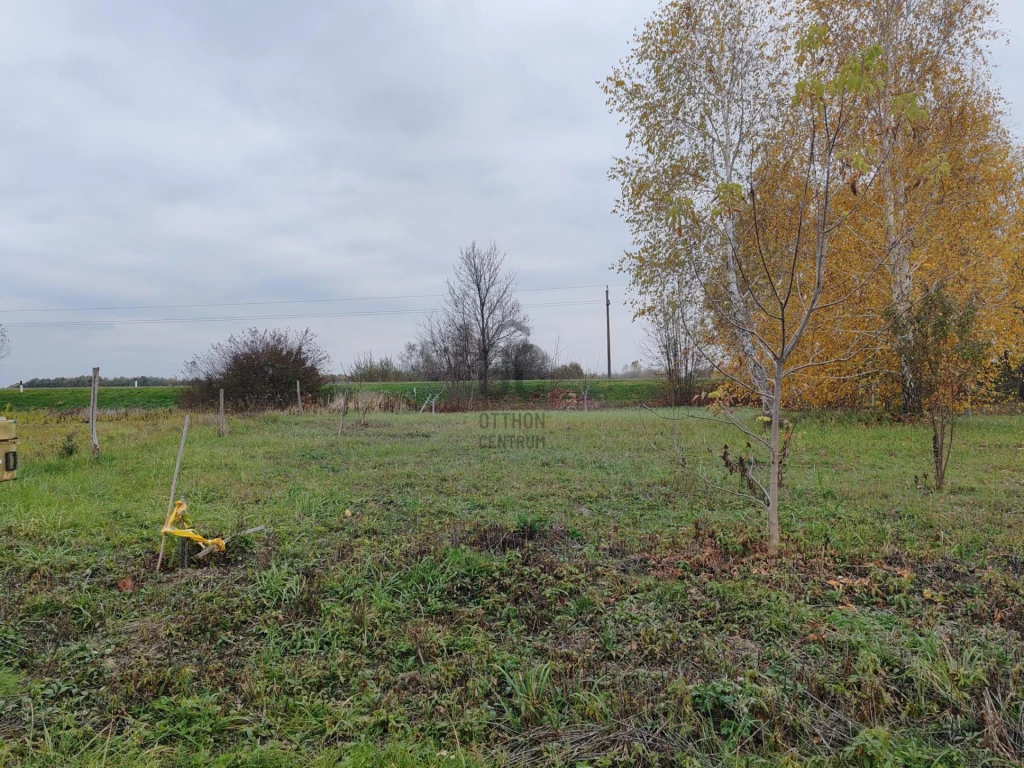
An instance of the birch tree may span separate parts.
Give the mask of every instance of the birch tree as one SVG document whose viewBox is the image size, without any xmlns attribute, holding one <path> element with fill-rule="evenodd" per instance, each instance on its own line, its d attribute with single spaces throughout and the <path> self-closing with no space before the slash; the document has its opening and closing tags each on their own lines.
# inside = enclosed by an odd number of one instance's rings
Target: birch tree
<svg viewBox="0 0 1024 768">
<path fill-rule="evenodd" d="M 862 274 L 834 276 L 833 243 L 856 226 L 862 210 L 858 198 L 850 193 L 848 181 L 855 174 L 869 187 L 885 170 L 886 156 L 872 157 L 864 146 L 859 129 L 864 102 L 882 86 L 879 76 L 885 67 L 879 46 L 870 46 L 835 69 L 827 66 L 828 28 L 813 25 L 795 44 L 793 96 L 790 109 L 780 115 L 778 126 L 764 132 L 747 191 L 727 187 L 720 196 L 720 206 L 735 209 L 744 227 L 742 238 L 748 247 L 734 256 L 745 287 L 741 312 L 722 297 L 730 291 L 731 277 L 718 271 L 702 281 L 704 293 L 720 324 L 746 332 L 754 339 L 755 353 L 768 375 L 767 385 L 751 382 L 764 402 L 769 404 L 770 434 L 765 438 L 746 428 L 748 438 L 767 453 L 768 477 L 766 486 L 755 480 L 768 516 L 769 554 L 776 554 L 780 541 L 779 494 L 788 439 L 784 441 L 782 409 L 788 380 L 804 369 L 833 362 L 800 346 L 810 327 L 829 323 L 828 310 L 842 305 L 871 280 L 883 261 L 865 264 Z M 845 341 L 845 355 L 856 356 L 863 338 L 853 335 Z M 736 426 L 745 427 L 737 416 L 726 409 L 725 414 Z M 832 327 L 833 334 L 843 335 L 843 328 Z M 701 270 L 694 270 L 694 278 L 700 280 Z"/>
<path fill-rule="evenodd" d="M 731 473 L 739 470 L 750 496 L 767 510 L 769 554 L 775 555 L 780 544 L 779 497 L 788 445 L 782 410 L 788 383 L 804 370 L 837 362 L 837 352 L 801 346 L 809 331 L 829 327 L 831 334 L 845 338 L 842 359 L 850 359 L 863 350 L 865 336 L 830 324 L 830 315 L 869 285 L 885 265 L 883 253 L 836 274 L 833 258 L 835 243 L 856 238 L 868 220 L 859 190 L 870 189 L 884 172 L 889 157 L 873 148 L 862 131 L 869 100 L 879 92 L 885 67 L 880 46 L 869 46 L 837 64 L 827 26 L 812 25 L 788 46 L 793 56 L 782 56 L 786 40 L 770 40 L 777 32 L 754 3 L 733 5 L 709 0 L 703 3 L 669 3 L 640 36 L 633 70 L 617 72 L 612 92 L 620 94 L 632 144 L 654 124 L 662 126 L 658 140 L 643 145 L 641 157 L 617 163 L 628 220 L 643 238 L 661 215 L 681 244 L 669 261 L 700 289 L 716 332 L 701 345 L 705 361 L 735 385 L 755 394 L 766 413 L 769 434 L 759 433 L 722 395 L 713 416 L 730 422 L 747 436 L 751 452 L 737 460 L 724 449 L 721 459 Z M 724 83 L 723 92 L 734 88 L 747 97 L 737 102 L 728 93 L 703 95 L 709 103 L 744 103 L 757 114 L 744 128 L 743 176 L 727 176 L 712 189 L 691 182 L 704 177 L 709 165 L 694 164 L 697 147 L 720 146 L 719 132 L 680 115 L 679 83 L 694 71 L 697 77 L 720 71 L 755 72 L 759 75 Z M 625 260 L 640 281 L 667 274 L 665 262 L 651 270 L 642 249 Z M 735 23 L 700 26 L 694 7 Z M 744 364 L 736 369 L 721 364 L 714 352 L 721 348 Z M 702 134 L 706 137 L 690 154 L 675 149 L 691 145 Z M 893 109 L 909 109 L 908 100 L 892 99 Z M 692 40 L 693 31 L 702 29 L 709 40 Z M 687 103 L 699 113 L 701 104 Z M 704 54 L 691 60 L 693 50 Z"/>
<path fill-rule="evenodd" d="M 632 278 L 634 289 L 642 296 L 658 296 L 663 270 L 679 274 L 679 262 L 695 254 L 681 251 L 673 236 L 683 237 L 669 226 L 669 209 L 682 195 L 692 204 L 690 227 L 701 231 L 691 240 L 701 261 L 723 265 L 727 303 L 738 321 L 732 330 L 749 379 L 757 393 L 768 391 L 770 381 L 757 353 L 738 263 L 738 210 L 720 207 L 724 191 L 748 189 L 753 159 L 764 128 L 778 109 L 779 80 L 770 60 L 775 51 L 771 32 L 775 15 L 771 4 L 754 0 L 677 0 L 665 3 L 635 38 L 634 50 L 603 84 L 609 105 L 627 126 L 628 154 L 617 161 L 610 174 L 621 183 L 622 196 L 616 209 L 628 222 L 638 247 L 619 264 Z"/>
<path fill-rule="evenodd" d="M 832 30 L 835 55 L 846 56 L 870 43 L 880 45 L 886 66 L 879 74 L 882 86 L 869 99 L 864 131 L 888 160 L 874 192 L 882 248 L 886 259 L 887 295 L 884 303 L 891 304 L 895 319 L 889 333 L 903 412 L 920 413 L 924 404 L 922 383 L 911 362 L 919 346 L 910 319 L 916 304 L 943 285 L 968 284 L 988 295 L 990 307 L 998 307 L 998 272 L 963 256 L 956 241 L 965 221 L 978 224 L 964 243 L 990 240 L 992 228 L 984 209 L 1000 209 L 1001 186 L 990 178 L 1008 165 L 1002 151 L 1011 143 L 1000 125 L 1001 98 L 991 86 L 986 46 L 994 38 L 995 4 L 994 0 L 851 0 L 840 4 L 829 0 L 802 0 L 797 6 L 794 23 L 802 26 L 808 16 Z M 891 109 L 894 99 L 902 100 L 904 109 Z M 941 183 L 932 183 L 939 167 Z"/>
</svg>

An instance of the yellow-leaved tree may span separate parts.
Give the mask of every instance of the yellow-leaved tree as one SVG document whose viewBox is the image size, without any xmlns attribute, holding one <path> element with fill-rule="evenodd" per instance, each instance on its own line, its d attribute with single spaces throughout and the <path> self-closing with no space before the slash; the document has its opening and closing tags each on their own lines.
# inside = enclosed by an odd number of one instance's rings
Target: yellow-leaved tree
<svg viewBox="0 0 1024 768">
<path fill-rule="evenodd" d="M 853 178 L 850 191 L 868 198 L 873 215 L 864 219 L 853 238 L 838 246 L 837 262 L 854 266 L 883 252 L 886 264 L 870 290 L 860 292 L 846 308 L 843 325 L 871 335 L 886 318 L 886 331 L 868 355 L 809 372 L 794 388 L 794 403 L 819 407 L 883 404 L 913 414 L 927 410 L 913 317 L 916 306 L 938 291 L 956 304 L 976 306 L 975 332 L 991 351 L 962 373 L 972 382 L 964 397 L 991 384 L 996 356 L 1019 361 L 1022 350 L 1020 253 L 1021 237 L 1021 164 L 1018 148 L 1003 122 L 1004 102 L 992 83 L 986 45 L 995 38 L 995 4 L 990 0 L 852 0 L 840 4 L 826 0 L 802 0 L 790 14 L 789 25 L 800 29 L 809 19 L 829 27 L 833 45 L 830 53 L 840 60 L 868 44 L 880 44 L 886 66 L 880 74 L 882 87 L 868 99 L 861 133 L 877 157 L 886 158 L 882 172 L 869 190 Z M 827 350 L 836 340 L 828 328 L 812 342 Z M 905 108 L 892 109 L 894 98 Z"/>
<path fill-rule="evenodd" d="M 769 0 L 668 0 L 636 36 L 633 50 L 604 84 L 609 103 L 627 128 L 628 151 L 611 170 L 623 189 L 617 209 L 630 226 L 636 247 L 619 264 L 629 276 L 641 315 L 663 305 L 666 292 L 697 292 L 701 311 L 687 331 L 703 362 L 760 405 L 771 428 L 765 437 L 721 397 L 714 414 L 746 432 L 750 455 L 721 457 L 729 473 L 740 472 L 749 495 L 767 510 L 770 553 L 777 550 L 779 487 L 789 441 L 781 411 L 785 404 L 862 405 L 867 394 L 906 410 L 935 412 L 934 371 L 956 369 L 962 382 L 978 381 L 997 351 L 1011 348 L 1020 320 L 1020 165 L 1017 151 L 1002 123 L 1002 102 L 988 79 L 983 51 L 993 22 L 989 0 L 856 0 L 847 4 L 804 0 L 781 16 Z M 940 305 L 940 318 L 970 318 L 970 338 L 940 334 L 946 320 L 928 325 Z M 920 354 L 923 328 L 950 354 L 941 360 Z"/>
<path fill-rule="evenodd" d="M 670 275 L 701 291 L 710 334 L 692 333 L 705 361 L 736 386 L 759 398 L 770 427 L 764 436 L 722 398 L 714 414 L 744 432 L 752 454 L 736 457 L 723 450 L 722 460 L 729 473 L 740 472 L 750 496 L 767 510 L 769 554 L 779 547 L 779 494 L 788 440 L 781 412 L 790 381 L 804 372 L 855 358 L 866 346 L 862 333 L 835 327 L 833 317 L 873 282 L 885 265 L 884 254 L 866 248 L 837 271 L 837 245 L 854 241 L 872 215 L 867 196 L 852 191 L 858 179 L 867 191 L 884 172 L 890 156 L 874 150 L 861 128 L 883 84 L 884 62 L 880 45 L 868 45 L 848 56 L 835 51 L 828 27 L 815 23 L 791 38 L 769 5 L 755 0 L 667 3 L 638 36 L 635 51 L 605 84 L 609 99 L 629 128 L 630 153 L 612 170 L 624 189 L 620 206 L 640 247 L 621 262 L 641 296 L 655 297 Z M 806 346 L 808 337 L 829 327 L 843 346 L 841 354 Z M 889 108 L 903 112 L 913 108 L 912 100 L 894 96 Z"/>
</svg>

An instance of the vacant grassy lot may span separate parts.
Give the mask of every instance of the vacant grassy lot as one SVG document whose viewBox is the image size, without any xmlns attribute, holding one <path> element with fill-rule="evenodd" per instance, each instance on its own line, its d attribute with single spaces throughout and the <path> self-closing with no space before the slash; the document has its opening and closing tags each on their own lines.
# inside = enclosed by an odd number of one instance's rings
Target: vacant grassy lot
<svg viewBox="0 0 1024 768">
<path fill-rule="evenodd" d="M 540 428 L 483 430 L 480 416 L 379 415 L 337 437 L 335 418 L 267 416 L 234 420 L 225 439 L 204 416 L 192 427 L 179 486 L 201 531 L 211 536 L 266 523 L 273 531 L 236 542 L 207 565 L 153 573 L 181 421 L 164 413 L 101 424 L 102 458 L 95 464 L 87 455 L 87 427 L 28 413 L 20 418 L 22 477 L 0 487 L 0 765 L 345 766 L 983 766 L 1019 765 L 1024 752 L 1024 588 L 1024 418 L 978 418 L 962 425 L 949 491 L 935 494 L 918 478 L 928 470 L 928 431 L 919 427 L 801 422 L 794 442 L 783 511 L 784 554 L 774 563 L 762 556 L 762 517 L 729 492 L 713 491 L 681 469 L 677 458 L 708 459 L 735 435 L 704 423 L 673 423 L 631 411 L 546 414 Z M 62 458 L 69 431 L 83 450 Z M 498 435 L 524 438 L 502 449 Z"/>
</svg>

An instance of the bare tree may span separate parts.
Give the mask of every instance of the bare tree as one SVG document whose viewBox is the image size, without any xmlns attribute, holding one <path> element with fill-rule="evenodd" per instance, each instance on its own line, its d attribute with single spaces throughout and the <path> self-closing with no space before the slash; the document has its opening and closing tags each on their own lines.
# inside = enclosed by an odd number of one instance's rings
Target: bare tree
<svg viewBox="0 0 1024 768">
<path fill-rule="evenodd" d="M 550 357 L 549 377 L 551 381 L 551 390 L 553 391 L 558 388 L 559 380 L 559 375 L 561 372 L 561 358 L 564 351 L 561 342 L 560 333 L 556 337 L 554 347 Z"/>
<path fill-rule="evenodd" d="M 339 418 L 338 435 L 340 436 L 344 428 L 344 420 L 349 408 L 349 389 L 347 386 L 342 393 L 340 401 L 337 407 L 340 415 Z"/>
<path fill-rule="evenodd" d="M 404 377 L 403 369 L 389 356 L 384 356 L 378 359 L 374 358 L 372 351 L 355 354 L 349 369 L 348 377 L 350 381 L 361 382 L 386 382 L 401 381 Z"/>
<path fill-rule="evenodd" d="M 461 304 L 453 305 L 447 300 L 442 308 L 427 316 L 421 327 L 420 349 L 437 365 L 440 376 L 445 382 L 446 398 L 458 409 L 468 400 L 469 383 L 474 375 L 473 354 L 474 346 L 469 322 L 465 316 Z"/>
<path fill-rule="evenodd" d="M 647 339 L 641 346 L 653 366 L 662 371 L 667 381 L 672 406 L 687 405 L 693 399 L 697 370 L 703 367 L 697 336 L 705 333 L 699 298 L 693 289 L 680 281 L 670 286 L 666 293 L 654 299 L 651 306 L 644 314 L 647 327 Z"/>
<path fill-rule="evenodd" d="M 579 365 L 577 370 L 574 371 L 575 375 L 571 379 L 573 387 L 576 391 L 578 399 L 582 399 L 583 409 L 586 413 L 590 408 L 591 396 L 591 390 L 595 379 L 597 375 L 587 367 Z"/>
<path fill-rule="evenodd" d="M 1 325 L 0 327 L 0 361 L 10 355 L 11 348 L 10 341 L 6 331 Z"/>
<path fill-rule="evenodd" d="M 528 322 L 515 295 L 516 285 L 516 272 L 504 269 L 505 255 L 494 242 L 482 248 L 475 241 L 461 250 L 455 268 L 454 280 L 448 281 L 442 323 L 453 324 L 457 330 L 456 337 L 469 343 L 470 358 L 478 374 L 485 403 L 489 403 L 490 376 L 500 350 L 505 346 L 527 336 L 529 332 Z"/>
</svg>

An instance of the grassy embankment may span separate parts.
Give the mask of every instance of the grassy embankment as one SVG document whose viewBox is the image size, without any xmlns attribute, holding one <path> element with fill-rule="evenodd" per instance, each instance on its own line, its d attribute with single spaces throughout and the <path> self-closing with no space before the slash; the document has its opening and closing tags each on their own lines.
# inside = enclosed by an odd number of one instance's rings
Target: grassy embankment
<svg viewBox="0 0 1024 768">
<path fill-rule="evenodd" d="M 0 389 L 0 413 L 9 408 L 15 411 L 42 409 L 57 410 L 88 407 L 90 394 L 88 388 L 33 389 L 20 393 L 15 389 Z M 601 405 L 622 406 L 658 403 L 664 392 L 664 381 L 649 379 L 645 380 L 594 380 L 590 389 L 590 398 Z M 182 387 L 101 387 L 99 395 L 99 404 L 102 409 L 141 408 L 150 409 L 176 407 L 182 392 Z M 510 405 L 545 404 L 547 395 L 555 385 L 572 391 L 573 383 L 539 380 L 520 382 L 495 382 L 493 397 Z M 411 399 L 415 395 L 421 405 L 426 396 L 439 391 L 444 385 L 434 382 L 390 382 L 386 383 L 356 383 L 345 385 L 332 384 L 323 387 L 323 395 L 338 392 L 346 386 L 353 389 L 404 394 Z"/>
<path fill-rule="evenodd" d="M 23 394 L 16 389 L 0 389 L 0 414 L 5 410 L 22 411 L 47 409 L 60 410 L 89 407 L 90 390 L 86 388 L 42 388 L 40 389 L 27 389 Z M 172 408 L 177 406 L 181 391 L 181 387 L 102 387 L 99 391 L 99 408 L 104 409 L 119 409 L 132 408 L 149 409 Z"/>
<path fill-rule="evenodd" d="M 794 439 L 783 506 L 784 552 L 774 563 L 763 556 L 762 516 L 739 497 L 712 489 L 679 469 L 678 455 L 708 460 L 736 435 L 703 423 L 672 423 L 625 410 L 589 413 L 549 413 L 522 448 L 493 448 L 478 415 L 377 415 L 337 436 L 334 417 L 273 415 L 232 420 L 229 436 L 218 439 L 212 418 L 200 416 L 190 435 L 179 487 L 200 530 L 210 536 L 264 523 L 273 531 L 236 542 L 205 566 L 153 573 L 181 419 L 158 413 L 101 424 L 102 457 L 89 459 L 86 427 L 20 413 L 22 476 L 0 490 L 0 765 L 428 766 L 623 765 L 756 766 L 1009 766 L 1024 758 L 1021 671 L 1024 667 L 1024 418 L 976 418 L 960 427 L 949 491 L 935 493 L 920 478 L 929 468 L 929 431 L 920 427 L 802 422 Z M 69 458 L 59 455 L 69 432 L 82 450 Z"/>
<path fill-rule="evenodd" d="M 595 379 L 590 383 L 589 398 L 600 405 L 613 406 L 633 406 L 643 404 L 656 404 L 664 397 L 665 381 L 656 379 L 621 380 Z M 533 380 L 516 382 L 495 382 L 492 389 L 492 401 L 513 406 L 536 404 L 542 407 L 546 404 L 549 393 L 555 388 L 577 393 L 582 403 L 582 395 L 579 391 L 580 383 L 569 381 Z M 444 384 L 436 382 L 387 382 L 383 383 L 359 383 L 330 385 L 336 392 L 346 387 L 357 389 L 402 394 L 411 399 L 414 395 L 421 405 L 425 397 L 443 389 Z M 480 402 L 480 392 L 476 390 L 475 399 Z"/>
</svg>

